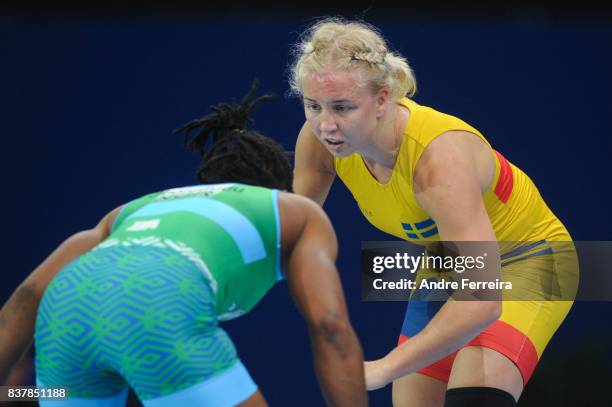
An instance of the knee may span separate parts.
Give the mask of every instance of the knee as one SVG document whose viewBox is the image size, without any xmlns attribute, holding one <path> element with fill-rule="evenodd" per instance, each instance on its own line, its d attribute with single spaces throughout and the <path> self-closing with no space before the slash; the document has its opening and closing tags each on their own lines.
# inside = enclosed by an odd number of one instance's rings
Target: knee
<svg viewBox="0 0 612 407">
<path fill-rule="evenodd" d="M 461 387 L 447 390 L 444 406 L 447 407 L 469 407 L 473 406 L 494 407 L 516 407 L 516 401 L 512 395 L 504 390 L 488 387 Z"/>
</svg>

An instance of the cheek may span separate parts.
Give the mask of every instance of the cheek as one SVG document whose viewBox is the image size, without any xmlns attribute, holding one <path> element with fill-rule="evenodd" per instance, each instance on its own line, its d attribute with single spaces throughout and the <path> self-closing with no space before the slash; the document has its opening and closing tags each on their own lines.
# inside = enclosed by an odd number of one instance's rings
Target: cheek
<svg viewBox="0 0 612 407">
<path fill-rule="evenodd" d="M 370 114 L 364 116 L 362 122 L 362 127 L 364 130 L 364 132 L 368 132 L 368 133 L 372 132 L 376 129 L 378 125 L 378 121 L 375 114 L 372 112 L 368 113 Z"/>
<path fill-rule="evenodd" d="M 320 112 L 307 109 L 304 109 L 304 112 L 306 120 L 313 122 L 320 116 Z"/>
<path fill-rule="evenodd" d="M 305 109 L 304 112 L 305 118 L 307 122 L 312 123 L 313 121 L 314 115 L 312 113 Z"/>
<path fill-rule="evenodd" d="M 376 124 L 376 120 L 372 120 L 371 116 L 361 114 L 353 117 L 349 120 L 346 120 L 345 125 L 346 130 L 352 133 L 358 138 L 362 138 L 369 133 L 375 128 Z"/>
<path fill-rule="evenodd" d="M 318 129 L 319 128 L 318 123 L 316 119 L 316 115 L 312 114 L 306 113 L 305 118 L 306 118 L 306 122 L 310 128 L 310 129 L 314 134 L 318 139 L 320 136 Z"/>
<path fill-rule="evenodd" d="M 313 131 L 314 129 L 313 125 L 314 126 L 316 122 L 315 117 L 315 115 L 307 113 L 305 115 L 306 122 L 313 127 Z"/>
</svg>

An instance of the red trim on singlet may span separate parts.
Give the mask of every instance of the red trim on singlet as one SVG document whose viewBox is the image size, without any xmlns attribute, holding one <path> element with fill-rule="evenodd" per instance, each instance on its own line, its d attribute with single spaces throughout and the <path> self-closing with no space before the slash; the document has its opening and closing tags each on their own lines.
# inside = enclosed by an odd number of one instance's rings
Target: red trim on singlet
<svg viewBox="0 0 612 407">
<path fill-rule="evenodd" d="M 480 346 L 492 349 L 502 354 L 512 361 L 518 368 L 526 385 L 536 367 L 538 360 L 537 351 L 529 338 L 517 329 L 507 323 L 498 320 L 467 344 L 464 346 Z M 431 365 L 420 370 L 419 373 L 436 378 L 443 381 L 448 381 L 457 351 L 446 357 Z M 398 341 L 398 346 L 406 341 L 410 338 L 401 334 Z"/>
<path fill-rule="evenodd" d="M 498 180 L 496 185 L 494 191 L 497 196 L 503 203 L 507 202 L 512 192 L 513 186 L 513 177 L 512 170 L 507 160 L 497 151 L 493 150 L 497 157 L 500 164 L 500 171 Z"/>
</svg>

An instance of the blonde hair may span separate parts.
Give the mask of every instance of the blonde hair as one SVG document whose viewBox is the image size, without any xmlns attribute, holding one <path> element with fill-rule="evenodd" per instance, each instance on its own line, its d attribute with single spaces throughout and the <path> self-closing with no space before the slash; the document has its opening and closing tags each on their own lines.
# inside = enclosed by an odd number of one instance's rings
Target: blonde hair
<svg viewBox="0 0 612 407">
<path fill-rule="evenodd" d="M 389 50 L 385 40 L 375 27 L 361 21 L 350 21 L 334 17 L 320 20 L 307 28 L 293 48 L 294 61 L 290 68 L 290 76 L 289 81 L 291 92 L 295 95 L 302 95 L 304 79 L 308 75 L 319 71 L 323 68 L 346 70 L 359 69 L 363 80 L 374 94 L 385 86 L 389 88 L 392 100 L 396 101 L 405 96 L 413 96 L 416 91 L 416 79 L 412 70 L 405 58 Z"/>
</svg>

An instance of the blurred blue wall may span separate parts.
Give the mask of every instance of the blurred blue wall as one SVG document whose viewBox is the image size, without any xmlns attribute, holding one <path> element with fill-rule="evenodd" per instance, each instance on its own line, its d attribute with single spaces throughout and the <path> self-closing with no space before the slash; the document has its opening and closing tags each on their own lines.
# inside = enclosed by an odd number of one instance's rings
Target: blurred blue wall
<svg viewBox="0 0 612 407">
<path fill-rule="evenodd" d="M 280 96 L 255 114 L 257 128 L 291 148 L 304 117 L 298 100 L 285 97 L 290 49 L 305 20 L 255 19 L 196 20 L 126 19 L 46 19 L 0 18 L 0 78 L 4 189 L 4 267 L 0 301 L 4 301 L 24 277 L 69 234 L 94 225 L 108 210 L 145 193 L 192 182 L 197 160 L 182 149 L 182 139 L 171 135 L 171 129 L 204 113 L 210 105 L 233 97 L 240 98 L 256 76 L 262 81 L 261 91 L 273 91 Z M 408 58 L 420 80 L 416 102 L 459 116 L 481 130 L 495 147 L 532 177 L 549 204 L 577 240 L 611 240 L 610 183 L 612 88 L 612 27 L 606 23 L 466 22 L 451 23 L 427 21 L 407 23 L 381 19 L 375 21 L 394 47 Z M 307 332 L 288 296 L 285 284 L 279 284 L 252 314 L 226 324 L 243 360 L 273 406 L 313 406 L 323 404 L 311 366 Z M 335 185 L 326 208 L 336 228 L 340 242 L 339 264 L 353 321 L 364 346 L 367 359 L 383 356 L 395 343 L 403 317 L 404 303 L 361 303 L 359 296 L 359 241 L 388 239 L 365 222 L 344 186 Z M 604 360 L 589 348 L 610 342 L 611 303 L 581 303 L 576 305 L 552 342 L 535 374 L 529 402 L 549 391 L 545 366 L 554 366 L 560 393 L 566 380 L 583 392 L 596 384 L 588 373 L 610 371 L 609 351 L 604 347 Z M 372 405 L 389 405 L 389 388 L 370 394 Z M 580 367 L 564 366 L 568 353 L 584 349 Z"/>
</svg>

